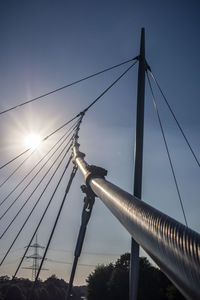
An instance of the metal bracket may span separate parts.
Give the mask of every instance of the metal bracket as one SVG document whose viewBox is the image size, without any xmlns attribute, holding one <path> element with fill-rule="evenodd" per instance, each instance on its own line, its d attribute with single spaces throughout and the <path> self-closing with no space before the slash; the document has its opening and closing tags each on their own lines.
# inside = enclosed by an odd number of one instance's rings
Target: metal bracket
<svg viewBox="0 0 200 300">
<path fill-rule="evenodd" d="M 85 179 L 86 185 L 89 186 L 89 183 L 90 179 L 94 177 L 103 178 L 107 175 L 107 170 L 106 170 L 103 168 L 93 165 L 88 165 L 88 170 L 89 172 Z"/>
<path fill-rule="evenodd" d="M 86 196 L 84 199 L 84 201 L 88 201 L 86 202 L 90 205 L 89 206 L 93 205 L 96 195 L 95 194 L 90 187 L 91 186 L 81 185 L 81 187 L 80 187 L 82 192 L 87 195 Z M 88 200 L 85 200 L 86 199 Z"/>
<path fill-rule="evenodd" d="M 82 185 L 81 188 L 82 192 L 86 194 L 86 196 L 84 198 L 84 204 L 82 212 L 82 222 L 81 226 L 87 226 L 88 221 L 89 221 L 92 209 L 94 204 L 95 198 L 96 195 L 93 193 L 91 189 L 84 185 Z"/>
</svg>

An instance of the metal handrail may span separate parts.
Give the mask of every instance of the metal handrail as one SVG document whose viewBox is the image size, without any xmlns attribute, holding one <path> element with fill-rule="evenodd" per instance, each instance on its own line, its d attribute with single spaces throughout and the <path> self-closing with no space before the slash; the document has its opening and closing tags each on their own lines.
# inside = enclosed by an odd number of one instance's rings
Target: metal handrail
<svg viewBox="0 0 200 300">
<path fill-rule="evenodd" d="M 104 175 L 101 168 L 99 169 L 88 165 L 84 158 L 85 155 L 79 151 L 78 136 L 77 134 L 79 129 L 78 127 L 77 132 L 74 137 L 73 153 L 75 162 L 83 174 L 86 184 L 103 202 L 132 236 L 143 248 L 167 276 L 176 286 L 187 299 L 195 300 L 200 299 L 200 235 L 172 218 L 140 200 L 104 179 Z"/>
</svg>

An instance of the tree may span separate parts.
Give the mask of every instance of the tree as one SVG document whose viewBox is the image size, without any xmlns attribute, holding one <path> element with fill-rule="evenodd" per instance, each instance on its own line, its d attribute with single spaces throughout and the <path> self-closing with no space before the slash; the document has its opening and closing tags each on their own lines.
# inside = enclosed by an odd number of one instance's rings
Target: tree
<svg viewBox="0 0 200 300">
<path fill-rule="evenodd" d="M 20 278 L 15 278 L 14 280 L 10 280 L 10 278 L 6 276 L 0 277 L 0 300 L 20 300 L 24 299 L 37 300 L 64 300 L 65 298 L 68 285 L 63 279 L 58 279 L 54 274 L 45 281 L 38 280 L 33 290 L 32 291 L 33 282 L 28 279 Z M 72 299 L 76 300 L 80 300 L 81 296 L 85 295 L 85 287 L 84 286 L 80 287 L 73 287 L 73 297 Z"/>
<path fill-rule="evenodd" d="M 109 291 L 111 299 L 115 299 L 117 300 L 124 299 L 128 299 L 129 295 L 129 279 L 130 259 L 130 254 L 128 253 L 124 253 L 126 254 L 121 255 L 119 259 L 116 262 L 109 281 L 108 284 Z"/>
<path fill-rule="evenodd" d="M 15 285 L 11 285 L 8 290 L 5 297 L 5 300 L 14 300 L 12 299 L 19 300 L 25 300 L 25 298 L 23 294 L 21 289 L 17 286 Z"/>
<path fill-rule="evenodd" d="M 166 299 L 173 300 L 183 300 L 185 299 L 181 293 L 172 285 L 170 285 L 167 289 L 167 296 L 168 298 Z"/>
<path fill-rule="evenodd" d="M 138 300 L 151 299 L 158 300 L 163 299 L 161 300 L 166 300 L 165 291 L 167 287 L 170 283 L 168 279 L 163 275 L 159 269 L 152 266 L 149 261 L 145 257 L 141 257 L 140 260 L 139 274 L 138 293 Z M 161 281 L 163 281 L 162 283 L 161 285 Z M 164 285 L 164 289 L 163 291 L 163 287 Z"/>
<path fill-rule="evenodd" d="M 56 275 L 53 275 L 47 279 L 44 283 L 47 293 L 48 291 L 49 298 L 48 298 L 49 300 L 64 299 L 65 297 L 66 292 L 68 284 L 67 286 L 67 284 L 64 280 L 60 279 L 57 278 Z"/>
<path fill-rule="evenodd" d="M 113 264 L 110 264 L 106 266 L 105 265 L 101 265 L 97 266 L 93 273 L 89 275 L 88 279 L 85 281 L 88 283 L 86 291 L 86 296 L 88 300 L 100 300 L 105 299 L 103 300 L 108 300 L 110 299 L 108 285 L 109 280 L 111 276 L 112 272 L 114 268 Z"/>
<path fill-rule="evenodd" d="M 41 287 L 43 288 L 39 289 L 38 293 L 39 297 L 39 299 L 45 300 L 49 300 L 50 299 L 47 289 L 45 287 Z"/>
<path fill-rule="evenodd" d="M 6 282 L 10 280 L 9 276 L 5 275 L 6 276 L 0 276 L 0 283 L 2 283 Z"/>
<path fill-rule="evenodd" d="M 106 266 L 102 265 L 97 267 L 92 274 L 90 274 L 87 280 L 88 285 L 86 291 L 87 300 L 98 300 L 102 299 L 117 300 L 129 300 L 129 276 L 130 254 L 126 253 L 119 258 L 114 265 L 110 265 Z M 144 257 L 140 257 L 139 266 L 140 264 L 139 273 L 138 300 L 147 300 L 151 299 L 158 300 L 180 300 L 185 299 L 179 292 L 172 284 L 166 276 L 157 268 L 151 265 L 149 261 Z"/>
<path fill-rule="evenodd" d="M 119 269 L 117 270 L 121 270 L 128 271 L 129 273 L 130 265 L 130 253 L 124 253 L 126 254 L 121 255 L 119 259 L 117 260 L 115 264 L 115 268 Z"/>
<path fill-rule="evenodd" d="M 130 298 L 129 297 L 129 272 L 126 270 L 122 269 L 118 268 L 120 269 L 115 268 L 112 273 L 112 274 L 108 283 L 109 292 L 110 296 L 110 300 L 111 299 L 119 300 L 124 299 L 122 300 Z"/>
</svg>

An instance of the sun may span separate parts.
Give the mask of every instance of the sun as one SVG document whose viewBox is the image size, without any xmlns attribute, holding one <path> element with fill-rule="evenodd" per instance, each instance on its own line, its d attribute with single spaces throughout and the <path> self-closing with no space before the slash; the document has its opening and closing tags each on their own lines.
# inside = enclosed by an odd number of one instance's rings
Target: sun
<svg viewBox="0 0 200 300">
<path fill-rule="evenodd" d="M 38 148 L 41 143 L 42 140 L 40 135 L 36 133 L 32 133 L 34 132 L 30 133 L 26 136 L 25 135 L 24 142 L 25 146 L 28 148 Z"/>
</svg>

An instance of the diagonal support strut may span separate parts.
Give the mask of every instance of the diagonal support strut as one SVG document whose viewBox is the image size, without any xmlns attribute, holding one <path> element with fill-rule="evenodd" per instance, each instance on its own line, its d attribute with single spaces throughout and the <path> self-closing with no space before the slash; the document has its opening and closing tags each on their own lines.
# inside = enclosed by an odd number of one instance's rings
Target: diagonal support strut
<svg viewBox="0 0 200 300">
<path fill-rule="evenodd" d="M 88 222 L 89 222 L 93 207 L 95 199 L 95 195 L 90 188 L 85 185 L 82 185 L 81 188 L 82 192 L 86 194 L 84 198 L 84 203 L 82 213 L 81 224 L 78 236 L 75 250 L 74 255 L 74 259 L 71 273 L 70 277 L 69 284 L 65 300 L 69 300 L 70 298 L 72 288 L 75 274 L 79 257 L 80 257 L 84 240 L 86 232 Z"/>
</svg>

